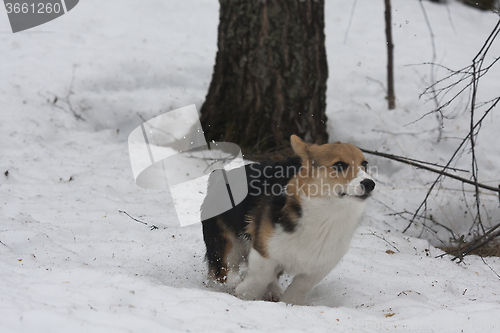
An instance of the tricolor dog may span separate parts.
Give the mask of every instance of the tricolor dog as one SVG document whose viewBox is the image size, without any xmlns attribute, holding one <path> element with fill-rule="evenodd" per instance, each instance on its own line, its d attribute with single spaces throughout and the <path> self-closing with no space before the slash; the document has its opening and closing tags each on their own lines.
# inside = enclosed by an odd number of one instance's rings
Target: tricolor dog
<svg viewBox="0 0 500 333">
<path fill-rule="evenodd" d="M 297 156 L 280 162 L 251 163 L 245 166 L 249 194 L 242 202 L 226 212 L 203 221 L 203 231 L 210 277 L 214 280 L 223 283 L 240 280 L 240 264 L 245 263 L 249 266 L 245 277 L 236 285 L 235 294 L 242 299 L 257 300 L 262 299 L 280 301 L 292 304 L 305 304 L 308 292 L 336 266 L 347 251 L 358 222 L 364 210 L 365 202 L 376 185 L 367 172 L 367 162 L 361 150 L 351 144 L 337 142 L 331 144 L 317 145 L 304 142 L 294 134 L 291 138 L 291 146 Z M 283 271 L 295 277 L 283 293 L 278 278 Z M 210 187 L 201 209 L 210 203 Z"/>
</svg>

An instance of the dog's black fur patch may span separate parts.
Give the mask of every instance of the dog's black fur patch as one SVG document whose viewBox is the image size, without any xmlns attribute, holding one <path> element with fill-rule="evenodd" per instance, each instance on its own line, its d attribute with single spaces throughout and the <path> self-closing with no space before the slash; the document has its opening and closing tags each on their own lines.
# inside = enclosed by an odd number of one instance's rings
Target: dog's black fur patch
<svg viewBox="0 0 500 333">
<path fill-rule="evenodd" d="M 299 203 L 295 197 L 284 193 L 287 184 L 299 171 L 302 165 L 300 157 L 292 157 L 282 161 L 269 161 L 245 165 L 248 193 L 244 200 L 231 209 L 217 216 L 203 220 L 203 234 L 207 250 L 206 257 L 211 273 L 218 277 L 223 274 L 224 262 L 229 240 L 225 233 L 231 233 L 235 239 L 241 238 L 252 241 L 251 235 L 247 233 L 248 221 L 251 220 L 256 231 L 260 228 L 263 218 L 270 219 L 274 227 L 281 226 L 285 232 L 293 232 L 296 227 L 296 220 L 301 217 L 302 211 Z M 217 197 L 210 193 L 210 184 L 207 194 L 201 208 L 203 217 L 203 206 L 217 204 Z M 258 240 L 254 239 L 254 244 L 259 244 Z M 235 171 L 229 170 L 228 175 Z M 264 249 L 257 249 L 260 253 Z M 283 210 L 286 204 L 288 209 Z"/>
</svg>

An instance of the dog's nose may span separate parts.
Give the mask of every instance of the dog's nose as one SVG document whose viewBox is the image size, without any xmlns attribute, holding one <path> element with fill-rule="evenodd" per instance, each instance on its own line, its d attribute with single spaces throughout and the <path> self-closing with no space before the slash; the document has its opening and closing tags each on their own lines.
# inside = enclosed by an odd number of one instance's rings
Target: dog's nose
<svg viewBox="0 0 500 333">
<path fill-rule="evenodd" d="M 366 195 L 367 194 L 371 192 L 372 192 L 375 186 L 375 184 L 373 180 L 369 179 L 365 179 L 360 183 L 363 187 Z"/>
</svg>

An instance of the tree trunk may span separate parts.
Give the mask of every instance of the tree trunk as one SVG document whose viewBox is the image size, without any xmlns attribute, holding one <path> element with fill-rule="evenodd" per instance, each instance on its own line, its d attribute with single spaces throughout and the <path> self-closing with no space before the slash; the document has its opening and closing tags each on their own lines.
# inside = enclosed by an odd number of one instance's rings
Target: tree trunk
<svg viewBox="0 0 500 333">
<path fill-rule="evenodd" d="M 328 74 L 325 45 L 324 24 L 324 0 L 317 1 L 311 0 L 300 1 L 276 0 L 259 1 L 253 0 L 220 0 L 220 21 L 218 31 L 218 50 L 212 79 L 206 99 L 201 109 L 201 121 L 207 140 L 235 142 L 248 151 L 261 152 L 288 147 L 290 135 L 295 134 L 310 142 L 325 143 L 329 139 L 326 130 L 326 82 Z"/>
<path fill-rule="evenodd" d="M 392 29 L 391 6 L 390 0 L 385 0 L 385 19 L 386 31 L 387 57 L 387 78 L 388 92 L 387 90 L 388 109 L 393 109 L 397 106 L 395 104 L 394 79 L 394 69 L 393 52 Z"/>
</svg>

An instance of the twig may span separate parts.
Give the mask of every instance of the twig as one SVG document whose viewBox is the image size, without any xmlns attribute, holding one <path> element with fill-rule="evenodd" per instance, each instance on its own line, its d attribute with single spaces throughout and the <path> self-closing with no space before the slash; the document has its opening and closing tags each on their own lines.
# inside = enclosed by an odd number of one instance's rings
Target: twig
<svg viewBox="0 0 500 333">
<path fill-rule="evenodd" d="M 475 191 L 476 193 L 475 198 L 477 214 L 474 223 L 478 220 L 478 224 L 481 228 L 483 233 L 485 232 L 481 217 L 480 206 L 480 201 L 478 181 L 478 175 L 477 177 L 478 170 L 478 166 L 476 158 L 475 147 L 474 121 L 477 91 L 478 80 L 476 80 L 476 56 L 473 60 L 473 64 L 472 65 L 473 69 L 472 82 L 473 86 L 470 116 L 470 132 L 469 136 L 471 145 L 472 159 L 471 158 L 472 177 L 474 181 Z M 479 68 L 480 71 L 482 65 L 482 61 Z"/>
<path fill-rule="evenodd" d="M 344 46 L 347 42 L 348 35 L 349 33 L 353 18 L 355 9 L 356 8 L 357 0 L 354 0 L 353 3 L 353 4 L 347 29 L 345 33 L 344 40 L 344 44 L 343 42 Z"/>
<path fill-rule="evenodd" d="M 149 224 L 145 222 L 137 219 L 133 217 L 126 212 L 121 210 L 119 210 L 119 213 L 123 213 L 127 215 L 129 217 L 135 221 L 145 225 L 147 225 Z"/>
<path fill-rule="evenodd" d="M 70 83 L 67 93 L 64 99 L 59 99 L 57 95 L 49 91 L 46 92 L 53 95 L 52 102 L 48 101 L 50 105 L 54 107 L 62 110 L 66 112 L 70 111 L 77 120 L 85 121 L 83 120 L 85 120 L 81 115 L 76 112 L 70 100 L 70 97 L 73 93 L 73 88 L 75 77 L 75 70 L 77 66 L 78 65 L 74 65 L 73 67 L 71 80 Z M 61 106 L 56 104 L 59 100 L 63 101 L 67 106 L 67 108 Z M 46 96 L 42 96 L 39 92 L 37 94 L 43 98 L 47 98 Z"/>
<path fill-rule="evenodd" d="M 85 119 L 74 110 L 70 100 L 70 97 L 73 93 L 73 88 L 75 77 L 75 73 L 77 65 L 74 65 L 72 71 L 72 76 L 70 86 L 68 90 L 68 92 L 66 96 L 66 103 L 67 103 L 70 110 L 73 114 L 77 120 L 83 120 Z"/>
<path fill-rule="evenodd" d="M 378 235 L 372 231 L 370 230 L 369 229 L 370 233 L 368 234 L 362 234 L 365 235 L 372 235 L 383 240 L 392 247 L 398 252 L 400 252 L 400 251 L 397 247 L 393 245 L 386 239 L 385 238 L 385 237 Z"/>
<path fill-rule="evenodd" d="M 125 211 L 119 210 L 119 213 L 123 213 L 133 220 L 137 222 L 145 225 L 149 225 L 148 223 L 137 219 L 138 218 L 135 218 L 130 215 Z M 158 227 L 153 224 L 151 224 L 150 229 L 151 230 L 159 229 Z M 164 229 L 168 228 L 166 227 L 162 228 Z"/>
<path fill-rule="evenodd" d="M 381 88 L 383 91 L 387 93 L 387 89 L 384 84 L 384 83 L 379 80 L 372 78 L 368 76 L 364 77 L 369 81 L 371 81 L 378 84 Z"/>
<path fill-rule="evenodd" d="M 458 236 L 453 230 L 446 226 L 440 223 L 433 218 L 433 216 L 428 217 L 426 216 L 419 215 L 416 217 L 431 221 L 438 226 L 443 228 L 447 230 L 452 236 L 453 240 L 457 240 Z M 399 216 L 405 220 L 411 220 L 403 215 L 405 214 L 412 215 L 413 217 L 413 213 L 407 211 L 397 212 L 393 210 L 395 212 L 391 214 L 387 214 L 388 216 L 392 216 L 396 215 Z M 437 233 L 437 231 L 425 225 L 422 226 L 427 230 L 432 232 L 435 237 Z M 437 238 L 441 243 L 445 244 L 441 239 Z"/>
<path fill-rule="evenodd" d="M 454 31 L 455 35 L 456 34 L 456 30 L 454 25 L 453 22 L 450 9 L 449 10 L 449 6 L 448 2 L 445 2 L 446 7 L 448 15 L 448 18 L 453 31 Z"/>
<path fill-rule="evenodd" d="M 434 82 L 435 82 L 434 75 L 435 70 L 434 69 L 434 64 L 436 60 L 436 47 L 434 38 L 434 34 L 426 11 L 424 6 L 422 0 L 419 0 L 419 4 L 421 9 L 427 26 L 429 31 L 431 41 L 432 51 L 432 58 L 430 71 L 430 75 L 432 100 L 434 100 L 436 109 L 434 110 L 440 110 L 436 112 L 438 123 L 438 137 L 437 142 L 439 143 L 441 141 L 442 137 L 444 121 L 444 116 L 440 108 L 437 94 L 435 89 Z"/>
<path fill-rule="evenodd" d="M 470 180 L 465 178 L 454 175 L 444 171 L 443 170 L 450 169 L 448 165 L 444 166 L 442 170 L 437 170 L 426 165 L 422 164 L 422 162 L 414 162 L 417 160 L 414 160 L 399 156 L 360 148 L 363 152 L 374 155 L 386 158 L 410 165 L 429 171 L 439 174 L 441 176 L 446 176 L 475 186 L 476 182 Z M 500 189 L 497 187 L 490 186 L 478 183 L 478 187 L 493 191 L 499 193 L 500 193 Z"/>
<path fill-rule="evenodd" d="M 488 264 L 486 262 L 483 257 L 484 256 L 480 256 L 483 262 L 500 280 L 500 275 Z"/>
<path fill-rule="evenodd" d="M 416 162 L 417 163 L 429 165 L 445 168 L 445 167 L 439 164 L 435 163 L 418 160 L 406 157 L 387 153 L 383 153 L 375 151 L 365 150 L 367 149 L 360 149 L 368 154 L 372 154 L 378 156 L 385 157 L 391 159 L 395 158 L 394 159 L 398 161 L 400 161 L 404 163 L 404 161 Z M 454 171 L 469 172 L 468 170 L 458 168 L 450 167 L 446 167 L 446 169 Z"/>
</svg>

